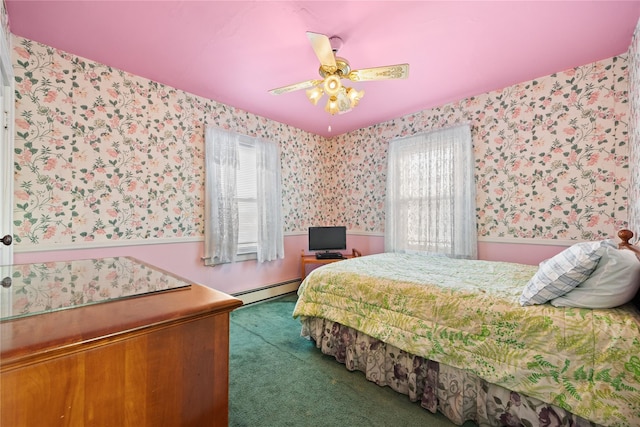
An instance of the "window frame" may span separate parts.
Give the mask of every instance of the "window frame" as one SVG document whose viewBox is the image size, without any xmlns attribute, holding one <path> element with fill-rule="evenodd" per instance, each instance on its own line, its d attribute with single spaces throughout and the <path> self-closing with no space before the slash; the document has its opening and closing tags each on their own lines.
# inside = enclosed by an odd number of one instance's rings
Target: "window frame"
<svg viewBox="0 0 640 427">
<path fill-rule="evenodd" d="M 435 252 L 458 258 L 477 259 L 477 238 L 473 144 L 470 124 L 464 123 L 389 141 L 387 183 L 386 188 L 385 251 L 394 252 Z M 413 220 L 411 228 L 409 224 L 409 217 Z"/>
<path fill-rule="evenodd" d="M 238 162 L 242 162 L 242 150 L 248 151 L 249 148 L 252 153 L 254 162 L 248 162 L 247 165 L 252 164 L 253 168 L 252 172 L 253 176 L 253 188 L 251 189 L 253 196 L 247 197 L 239 195 L 239 186 L 236 187 L 236 192 L 235 199 L 238 204 L 238 213 L 239 217 L 238 230 L 238 247 L 236 252 L 237 260 L 242 261 L 246 260 L 257 259 L 258 245 L 257 214 L 258 216 L 257 180 L 257 170 L 256 153 L 257 153 L 255 141 L 249 137 L 240 136 Z M 255 229 L 255 241 L 240 242 L 240 236 L 243 222 L 241 221 L 240 206 L 241 202 L 252 204 L 254 209 Z M 239 183 L 242 181 L 248 184 L 249 180 L 241 180 L 238 175 L 242 173 L 242 168 L 239 167 L 236 174 L 236 182 Z"/>
</svg>

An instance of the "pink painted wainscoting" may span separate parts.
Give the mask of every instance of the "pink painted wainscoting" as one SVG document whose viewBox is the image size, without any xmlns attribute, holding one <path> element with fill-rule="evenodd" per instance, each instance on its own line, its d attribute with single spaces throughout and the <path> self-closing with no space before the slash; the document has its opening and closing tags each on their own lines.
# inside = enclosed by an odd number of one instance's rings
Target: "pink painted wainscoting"
<svg viewBox="0 0 640 427">
<path fill-rule="evenodd" d="M 204 266 L 201 259 L 203 248 L 203 242 L 156 244 L 87 249 L 15 253 L 14 260 L 15 264 L 122 256 L 131 256 L 197 283 L 231 294 L 239 293 L 277 284 L 296 280 L 300 278 L 300 255 L 302 250 L 308 253 L 307 234 L 297 234 L 284 237 L 285 259 L 260 264 L 255 261 L 248 261 L 209 267 Z M 549 245 L 513 244 L 478 242 L 479 258 L 484 260 L 516 262 L 535 265 L 563 250 L 565 246 Z M 347 238 L 347 250 L 343 253 L 351 253 L 353 248 L 357 249 L 364 255 L 384 252 L 384 236 L 378 236 L 349 234 Z"/>
<path fill-rule="evenodd" d="M 209 267 L 204 266 L 202 260 L 203 242 L 155 244 L 86 249 L 14 253 L 14 263 L 18 264 L 122 256 L 131 256 L 197 283 L 231 294 L 243 292 L 294 280 L 300 279 L 300 255 L 302 250 L 308 251 L 308 239 L 306 234 L 284 236 L 285 259 L 263 263 L 248 261 Z M 383 251 L 383 238 L 358 235 L 349 235 L 347 239 L 348 254 L 354 247 L 364 254 L 378 253 Z"/>
<path fill-rule="evenodd" d="M 14 253 L 15 264 L 67 260 L 122 256 L 131 256 L 189 280 L 226 293 L 233 294 L 293 280 L 300 278 L 300 251 L 306 242 L 306 236 L 285 236 L 285 259 L 263 263 L 249 261 L 206 267 L 201 259 L 203 252 L 203 241 L 196 242 L 114 247 L 40 252 Z"/>
<path fill-rule="evenodd" d="M 504 243 L 486 242 L 478 242 L 478 258 L 482 260 L 512 262 L 525 264 L 536 265 L 542 261 L 552 257 L 568 247 L 569 246 L 555 245 L 527 244 Z"/>
</svg>

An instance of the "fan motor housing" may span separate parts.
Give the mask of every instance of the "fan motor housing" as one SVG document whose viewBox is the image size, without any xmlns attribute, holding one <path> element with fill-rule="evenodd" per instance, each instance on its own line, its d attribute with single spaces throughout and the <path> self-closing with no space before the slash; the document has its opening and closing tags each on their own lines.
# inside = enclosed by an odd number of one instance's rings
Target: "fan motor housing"
<svg viewBox="0 0 640 427">
<path fill-rule="evenodd" d="M 349 63 L 346 59 L 340 57 L 336 57 L 336 64 L 337 68 L 335 72 L 331 73 L 325 70 L 322 65 L 319 68 L 319 73 L 322 78 L 335 74 L 342 78 L 347 76 L 351 70 Z"/>
</svg>

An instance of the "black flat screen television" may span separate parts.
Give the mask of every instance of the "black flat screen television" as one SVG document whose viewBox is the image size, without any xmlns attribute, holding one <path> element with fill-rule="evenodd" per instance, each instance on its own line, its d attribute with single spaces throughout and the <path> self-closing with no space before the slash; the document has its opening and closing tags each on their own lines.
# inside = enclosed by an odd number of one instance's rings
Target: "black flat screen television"
<svg viewBox="0 0 640 427">
<path fill-rule="evenodd" d="M 347 248 L 346 243 L 346 226 L 320 226 L 318 227 L 309 227 L 308 231 L 309 251 L 328 251 L 343 250 Z"/>
</svg>

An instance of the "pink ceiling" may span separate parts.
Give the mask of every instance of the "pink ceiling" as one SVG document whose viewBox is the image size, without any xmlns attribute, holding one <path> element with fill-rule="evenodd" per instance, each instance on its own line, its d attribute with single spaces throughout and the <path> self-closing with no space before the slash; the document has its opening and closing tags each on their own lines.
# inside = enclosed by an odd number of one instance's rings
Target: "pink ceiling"
<svg viewBox="0 0 640 427">
<path fill-rule="evenodd" d="M 409 1 L 333 1 L 317 2 L 295 1 L 49 1 L 5 0 L 12 33 L 152 80 L 323 136 L 333 136 L 429 108 L 627 52 L 640 13 L 640 1 Z M 267 90 L 318 77 L 318 62 L 305 34 L 306 30 L 340 37 L 345 41 L 338 55 L 348 59 L 354 69 L 401 63 L 410 63 L 409 79 L 350 84 L 367 92 L 359 105 L 349 113 L 330 116 L 320 104 L 312 106 L 302 90 L 277 96 L 269 94 Z"/>
</svg>

